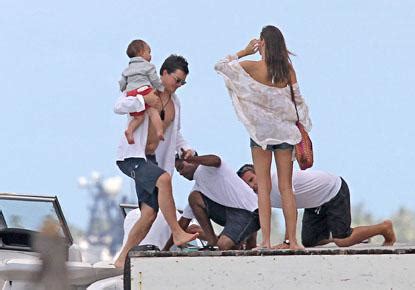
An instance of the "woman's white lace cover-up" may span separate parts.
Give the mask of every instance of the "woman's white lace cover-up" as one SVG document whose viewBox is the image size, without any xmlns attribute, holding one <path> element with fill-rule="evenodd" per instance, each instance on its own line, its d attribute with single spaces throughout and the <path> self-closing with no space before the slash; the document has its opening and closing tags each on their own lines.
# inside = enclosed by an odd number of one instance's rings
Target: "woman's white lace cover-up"
<svg viewBox="0 0 415 290">
<path fill-rule="evenodd" d="M 235 111 L 239 119 L 245 126 L 251 138 L 264 149 L 268 145 L 272 145 L 284 143 L 295 145 L 301 141 L 301 136 L 299 131 L 295 124 L 297 120 L 294 104 L 293 105 L 289 86 L 282 88 L 273 87 L 260 83 L 252 78 L 241 66 L 236 56 L 230 56 L 216 63 L 215 70 L 224 78 L 226 86 L 230 94 Z M 308 108 L 303 98 L 300 93 L 299 86 L 293 83 L 294 94 L 300 119 L 300 121 L 309 133 L 312 125 L 309 116 Z"/>
</svg>

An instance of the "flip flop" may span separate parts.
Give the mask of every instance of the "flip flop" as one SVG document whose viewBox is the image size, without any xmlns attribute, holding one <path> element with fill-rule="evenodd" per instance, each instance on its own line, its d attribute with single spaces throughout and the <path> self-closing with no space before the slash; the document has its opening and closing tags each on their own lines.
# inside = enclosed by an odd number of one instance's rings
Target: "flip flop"
<svg viewBox="0 0 415 290">
<path fill-rule="evenodd" d="M 258 246 L 254 248 L 251 250 L 256 251 L 267 251 L 272 250 L 272 248 L 268 248 L 263 246 Z"/>
<path fill-rule="evenodd" d="M 199 251 L 216 251 L 220 249 L 216 246 L 208 245 L 206 245 L 201 248 L 199 248 Z"/>
</svg>

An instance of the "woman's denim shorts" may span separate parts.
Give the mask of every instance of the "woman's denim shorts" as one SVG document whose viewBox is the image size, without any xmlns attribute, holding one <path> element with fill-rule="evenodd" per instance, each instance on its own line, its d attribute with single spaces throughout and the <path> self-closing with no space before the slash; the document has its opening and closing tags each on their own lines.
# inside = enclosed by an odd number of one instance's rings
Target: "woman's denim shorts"
<svg viewBox="0 0 415 290">
<path fill-rule="evenodd" d="M 267 145 L 266 150 L 268 151 L 285 150 L 292 150 L 294 149 L 294 145 L 289 144 L 284 142 L 284 143 L 273 145 Z M 254 141 L 255 140 L 250 139 L 250 146 L 251 148 L 255 148 L 256 147 L 261 148 L 261 146 Z"/>
</svg>

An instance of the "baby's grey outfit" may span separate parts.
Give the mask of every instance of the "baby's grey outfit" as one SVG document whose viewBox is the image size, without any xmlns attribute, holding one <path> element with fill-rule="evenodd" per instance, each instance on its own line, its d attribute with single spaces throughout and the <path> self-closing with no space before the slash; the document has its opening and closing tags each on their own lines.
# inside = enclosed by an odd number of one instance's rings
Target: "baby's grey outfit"
<svg viewBox="0 0 415 290">
<path fill-rule="evenodd" d="M 119 82 L 120 90 L 122 91 L 126 90 L 129 91 L 146 85 L 150 86 L 155 89 L 163 92 L 164 88 L 158 75 L 155 66 L 141 57 L 134 57 L 130 59 L 129 66 L 123 71 L 121 80 Z"/>
</svg>

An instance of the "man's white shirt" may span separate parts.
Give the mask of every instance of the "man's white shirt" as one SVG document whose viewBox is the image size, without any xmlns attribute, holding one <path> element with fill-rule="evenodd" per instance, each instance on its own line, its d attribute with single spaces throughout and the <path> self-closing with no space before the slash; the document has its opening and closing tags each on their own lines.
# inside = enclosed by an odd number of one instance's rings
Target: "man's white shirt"
<svg viewBox="0 0 415 290">
<path fill-rule="evenodd" d="M 219 168 L 199 165 L 194 174 L 195 183 L 192 190 L 200 192 L 207 197 L 217 203 L 227 207 L 243 209 L 253 212 L 258 208 L 258 201 L 257 196 L 249 186 L 222 160 L 220 167 Z M 190 219 L 194 217 L 192 212 L 189 206 L 186 206 L 183 213 L 183 217 Z"/>
<path fill-rule="evenodd" d="M 175 93 L 171 97 L 175 110 L 175 118 L 166 130 L 164 134 L 165 140 L 160 142 L 156 150 L 156 157 L 159 167 L 163 169 L 167 172 L 172 175 L 174 171 L 175 152 L 180 152 L 181 148 L 185 150 L 191 149 L 190 148 L 180 132 L 180 120 L 181 116 L 180 111 L 180 102 Z M 144 121 L 133 133 L 135 144 L 129 144 L 123 133 L 118 147 L 117 156 L 117 160 L 123 161 L 122 160 L 133 157 L 146 159 L 145 151 L 147 140 L 149 119 L 148 114 L 144 114 Z M 128 114 L 127 124 L 134 118 L 128 113 L 143 111 L 145 107 L 144 98 L 140 95 L 127 97 L 125 93 L 122 93 L 115 103 L 114 112 L 121 115 Z"/>
<path fill-rule="evenodd" d="M 331 200 L 339 192 L 341 185 L 341 177 L 325 172 L 316 170 L 312 170 L 296 171 L 293 172 L 293 188 L 295 196 L 297 208 L 313 208 L 318 207 Z M 271 207 L 276 208 L 282 208 L 281 201 L 281 196 L 278 187 L 278 178 L 276 172 L 272 176 L 271 203 Z"/>
</svg>

